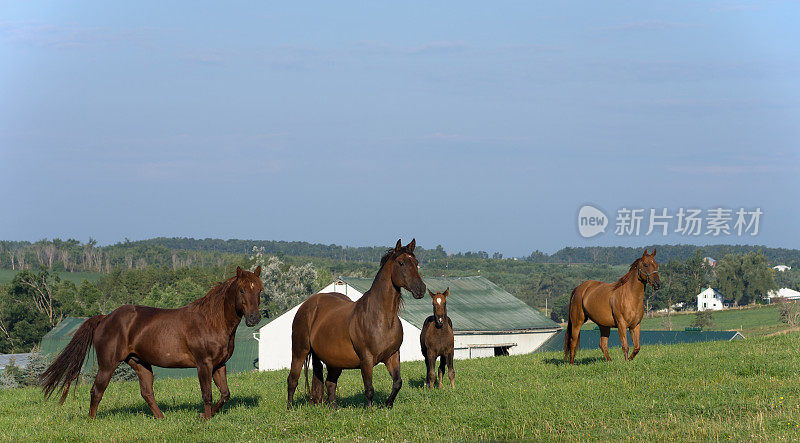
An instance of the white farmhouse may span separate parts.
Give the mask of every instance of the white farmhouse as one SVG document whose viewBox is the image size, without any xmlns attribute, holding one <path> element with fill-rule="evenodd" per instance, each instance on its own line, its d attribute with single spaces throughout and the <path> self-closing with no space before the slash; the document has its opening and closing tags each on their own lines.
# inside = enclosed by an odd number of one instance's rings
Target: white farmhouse
<svg viewBox="0 0 800 443">
<path fill-rule="evenodd" d="M 783 265 L 777 265 L 772 268 L 779 272 L 784 272 L 792 269 L 791 266 Z"/>
<path fill-rule="evenodd" d="M 714 289 L 709 287 L 697 295 L 697 307 L 698 311 L 713 310 L 720 310 L 724 309 L 724 298 L 722 294 Z"/>
<path fill-rule="evenodd" d="M 448 315 L 452 320 L 455 338 L 455 358 L 460 359 L 500 355 L 531 353 L 561 329 L 559 325 L 482 276 L 456 278 L 423 278 L 428 288 L 434 292 L 450 289 L 447 305 Z M 291 327 L 299 305 L 262 327 L 255 336 L 259 343 L 258 366 L 260 370 L 268 370 L 288 368 L 291 360 Z M 407 291 L 403 290 L 403 303 L 399 315 L 403 328 L 404 336 L 400 351 L 401 361 L 422 360 L 419 338 L 424 320 L 433 313 L 431 299 L 428 295 L 416 301 Z M 373 279 L 340 277 L 319 292 L 340 292 L 354 301 L 359 299 L 371 286 Z"/>
</svg>

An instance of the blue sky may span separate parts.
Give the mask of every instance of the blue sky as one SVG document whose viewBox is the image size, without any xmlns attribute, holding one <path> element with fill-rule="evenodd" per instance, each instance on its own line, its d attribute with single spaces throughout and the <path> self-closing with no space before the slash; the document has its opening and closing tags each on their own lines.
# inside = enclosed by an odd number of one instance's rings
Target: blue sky
<svg viewBox="0 0 800 443">
<path fill-rule="evenodd" d="M 488 2 L 252 3 L 157 2 L 113 5 L 101 2 L 0 2 L 0 198 L 3 202 L 0 239 L 33 240 L 56 237 L 95 238 L 103 244 L 159 236 L 276 239 L 357 245 L 391 245 L 397 237 L 416 237 L 420 246 L 526 255 L 535 249 L 551 252 L 565 246 L 671 243 L 748 243 L 798 248 L 800 141 L 800 4 L 794 2 L 594 2 Z M 612 216 L 620 208 L 762 208 L 759 236 L 614 236 L 610 231 L 588 240 L 578 236 L 577 209 L 590 202 Z"/>
</svg>

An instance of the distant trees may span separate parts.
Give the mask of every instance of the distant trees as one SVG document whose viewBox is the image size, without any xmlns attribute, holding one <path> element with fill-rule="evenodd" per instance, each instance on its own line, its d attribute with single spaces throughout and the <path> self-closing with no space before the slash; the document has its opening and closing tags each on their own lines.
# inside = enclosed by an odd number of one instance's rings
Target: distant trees
<svg viewBox="0 0 800 443">
<path fill-rule="evenodd" d="M 772 274 L 772 270 L 769 266 L 765 255 L 760 252 L 749 252 L 744 254 L 728 254 L 718 261 L 715 270 L 715 284 L 725 297 L 738 305 L 744 305 L 764 300 L 770 290 L 776 289 Z"/>
<path fill-rule="evenodd" d="M 250 269 L 254 269 L 257 265 L 262 267 L 261 276 L 264 287 L 265 300 L 262 301 L 262 314 L 273 316 L 279 315 L 303 301 L 321 287 L 318 281 L 318 274 L 313 264 L 309 263 L 295 266 L 286 264 L 276 257 L 264 255 L 264 247 L 253 246 Z"/>
<path fill-rule="evenodd" d="M 671 260 L 659 266 L 659 273 L 662 284 L 661 290 L 649 292 L 649 301 L 651 309 L 672 309 L 673 305 L 682 303 L 686 307 L 693 306 L 696 302 L 696 295 L 709 285 L 711 277 L 710 273 L 711 269 L 704 259 L 704 251 L 696 250 L 694 254 L 685 260 Z"/>
</svg>

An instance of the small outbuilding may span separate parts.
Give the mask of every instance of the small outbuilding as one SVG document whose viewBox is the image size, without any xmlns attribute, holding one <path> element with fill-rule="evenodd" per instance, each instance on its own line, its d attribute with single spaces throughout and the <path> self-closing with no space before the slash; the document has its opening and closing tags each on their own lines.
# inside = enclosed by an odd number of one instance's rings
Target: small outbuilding
<svg viewBox="0 0 800 443">
<path fill-rule="evenodd" d="M 449 287 L 450 295 L 447 300 L 447 311 L 453 325 L 455 342 L 455 358 L 460 359 L 501 355 L 532 353 L 561 328 L 554 322 L 484 277 L 474 276 L 451 278 L 422 278 L 432 292 L 443 291 Z M 259 349 L 259 370 L 268 370 L 288 368 L 291 360 L 291 327 L 299 305 L 262 327 L 258 333 Z M 402 290 L 403 302 L 399 316 L 403 327 L 404 337 L 400 350 L 401 361 L 422 360 L 419 338 L 424 320 L 433 313 L 431 298 L 414 299 L 410 293 Z M 356 302 L 371 286 L 373 279 L 340 277 L 319 292 L 340 292 Z"/>
<path fill-rule="evenodd" d="M 771 303 L 774 299 L 781 298 L 787 300 L 800 300 L 800 292 L 789 288 L 779 288 L 781 289 L 770 291 L 768 293 L 768 299 Z"/>
</svg>

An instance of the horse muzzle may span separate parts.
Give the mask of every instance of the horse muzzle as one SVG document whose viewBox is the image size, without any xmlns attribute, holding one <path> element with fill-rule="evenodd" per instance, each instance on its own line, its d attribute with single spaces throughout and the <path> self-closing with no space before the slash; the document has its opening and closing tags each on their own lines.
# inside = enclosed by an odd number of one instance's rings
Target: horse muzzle
<svg viewBox="0 0 800 443">
<path fill-rule="evenodd" d="M 245 322 L 248 327 L 252 327 L 256 325 L 260 321 L 261 317 L 260 313 L 259 312 L 255 312 L 253 313 L 249 313 L 245 315 Z"/>
<path fill-rule="evenodd" d="M 417 284 L 413 285 L 410 289 L 410 291 L 415 299 L 422 299 L 425 295 L 426 289 L 427 289 L 425 284 L 420 280 Z"/>
</svg>

